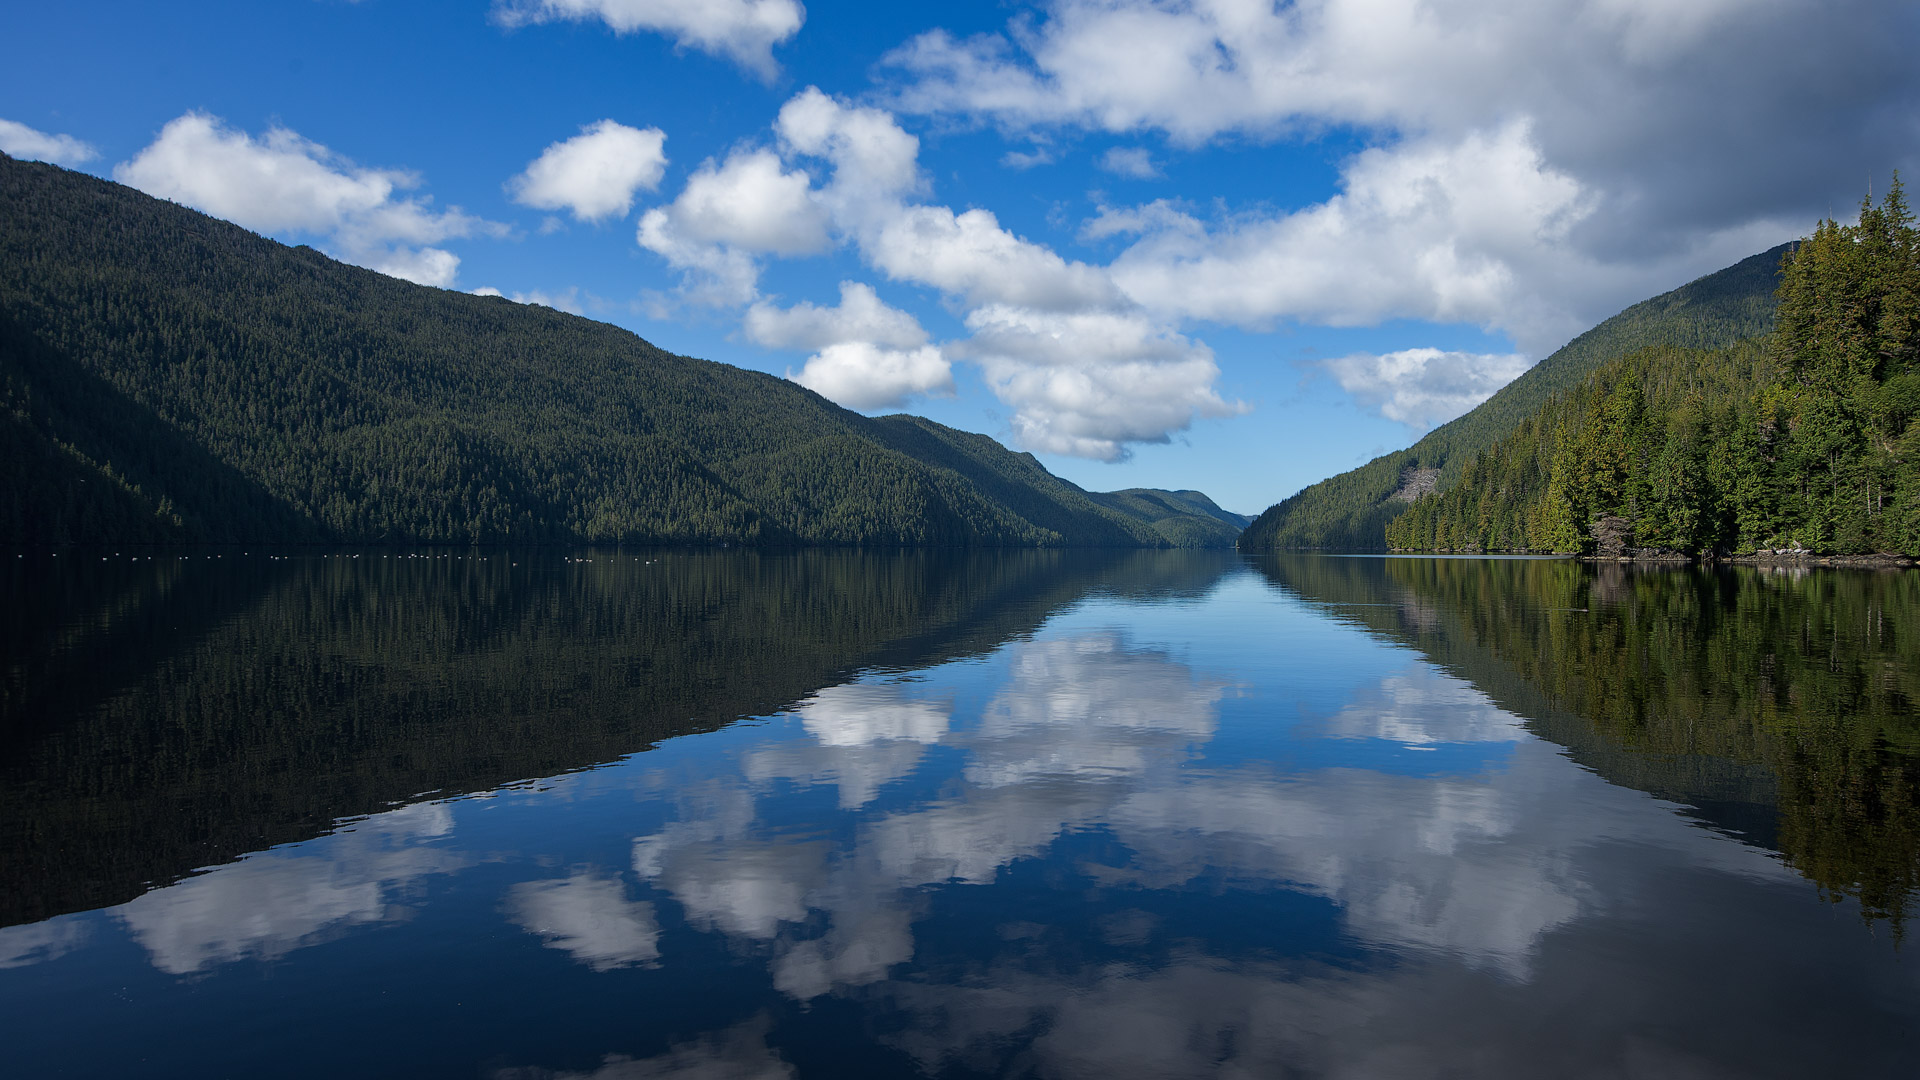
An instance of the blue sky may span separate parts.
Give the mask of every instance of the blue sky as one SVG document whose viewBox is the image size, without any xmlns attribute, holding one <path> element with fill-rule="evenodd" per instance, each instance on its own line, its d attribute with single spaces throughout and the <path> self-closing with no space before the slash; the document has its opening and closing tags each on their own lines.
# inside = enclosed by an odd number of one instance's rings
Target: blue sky
<svg viewBox="0 0 1920 1080">
<path fill-rule="evenodd" d="M 10 61 L 0 73 L 0 150 L 109 176 L 279 238 L 429 284 L 496 291 L 626 326 L 666 349 L 787 375 L 865 412 L 913 411 L 1035 451 L 1052 470 L 1092 489 L 1190 486 L 1250 514 L 1314 481 L 1417 439 L 1607 314 L 1851 212 L 1866 185 L 1920 156 L 1920 9 L 1891 0 L 1544 0 L 1523 4 L 1473 0 L 1114 0 L 926 5 L 743 0 L 529 0 L 11 5 L 0 17 Z"/>
</svg>

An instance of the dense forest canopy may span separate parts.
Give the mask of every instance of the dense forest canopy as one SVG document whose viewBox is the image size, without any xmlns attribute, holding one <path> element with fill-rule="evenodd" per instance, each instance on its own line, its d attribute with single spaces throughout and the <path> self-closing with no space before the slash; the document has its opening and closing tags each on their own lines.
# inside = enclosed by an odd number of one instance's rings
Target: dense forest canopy
<svg viewBox="0 0 1920 1080">
<path fill-rule="evenodd" d="M 1897 179 L 1878 205 L 1866 202 L 1853 226 L 1826 220 L 1785 258 L 1780 273 L 1778 328 L 1765 339 L 1719 350 L 1651 349 L 1609 364 L 1546 405 L 1465 469 L 1459 485 L 1419 501 L 1387 527 L 1388 543 L 1399 549 L 1520 550 L 1616 554 L 1647 548 L 1688 554 L 1799 551 L 1833 555 L 1920 554 L 1920 236 Z"/>
<path fill-rule="evenodd" d="M 1446 491 L 1464 478 L 1468 464 L 1535 414 L 1552 397 L 1582 384 L 1596 369 L 1648 347 L 1720 348 L 1765 334 L 1772 328 L 1776 303 L 1774 293 L 1784 245 L 1630 307 L 1575 338 L 1468 413 L 1434 430 L 1409 448 L 1379 457 L 1367 464 L 1311 486 L 1263 512 L 1239 540 L 1241 550 L 1383 550 L 1386 527 L 1425 491 Z"/>
<path fill-rule="evenodd" d="M 604 542 L 986 546 L 1230 546 L 1241 525 L 1205 499 L 1096 497 L 991 440 L 914 417 L 864 418 L 784 379 L 667 353 L 619 328 L 535 306 L 414 285 L 267 240 L 238 227 L 87 175 L 0 156 L 0 543 L 222 541 L 487 543 Z"/>
</svg>

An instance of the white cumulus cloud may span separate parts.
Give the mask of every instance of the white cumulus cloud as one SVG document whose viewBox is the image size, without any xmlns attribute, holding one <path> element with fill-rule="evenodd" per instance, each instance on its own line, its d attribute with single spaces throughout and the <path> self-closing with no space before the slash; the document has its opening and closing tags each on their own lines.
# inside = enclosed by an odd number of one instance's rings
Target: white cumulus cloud
<svg viewBox="0 0 1920 1080">
<path fill-rule="evenodd" d="M 17 159 L 42 161 L 69 166 L 81 164 L 97 157 L 98 153 L 91 145 L 70 135 L 45 133 L 16 121 L 0 119 L 0 151 Z"/>
<path fill-rule="evenodd" d="M 1334 325 L 1366 325 L 1397 317 L 1500 326 L 1538 348 L 1561 342 L 1581 327 L 1568 319 L 1565 304 L 1544 305 L 1557 319 L 1517 302 L 1564 282 L 1566 261 L 1579 261 L 1563 241 L 1591 209 L 1591 201 L 1577 181 L 1546 166 L 1525 123 L 1516 122 L 1494 132 L 1476 132 L 1458 141 L 1425 141 L 1366 151 L 1348 163 L 1339 195 L 1291 213 L 1232 218 L 1209 230 L 1192 219 L 1144 216 L 1133 223 L 1149 231 L 1114 263 L 1113 275 L 1125 291 L 1144 305 L 1176 315 L 1260 327 L 1284 317 Z"/>
<path fill-rule="evenodd" d="M 336 254 L 350 262 L 422 284 L 450 287 L 460 259 L 435 244 L 477 234 L 502 235 L 505 228 L 453 209 L 435 210 L 426 198 L 400 195 L 421 183 L 409 172 L 361 167 L 286 128 L 276 126 L 259 138 L 229 128 L 209 113 L 189 112 L 168 123 L 153 143 L 113 170 L 115 180 L 263 233 L 302 233 L 322 238 Z"/>
<path fill-rule="evenodd" d="M 793 380 L 849 408 L 897 407 L 917 395 L 950 394 L 954 389 L 951 365 L 939 348 L 928 344 L 928 334 L 913 316 L 880 300 L 870 285 L 851 281 L 841 283 L 841 303 L 836 307 L 824 307 L 805 302 L 783 309 L 761 301 L 748 310 L 743 327 L 749 340 L 771 347 L 812 350 L 802 370 Z"/>
<path fill-rule="evenodd" d="M 1123 460 L 1131 443 L 1165 443 L 1199 417 L 1224 417 L 1246 412 L 1246 406 L 1222 399 L 1212 386 L 1219 373 L 1210 348 L 1156 325 L 1142 314 L 1103 312 L 1056 313 L 998 304 L 976 309 L 965 320 L 974 335 L 955 350 L 979 363 L 995 395 L 1015 408 L 1012 424 L 1015 442 L 1032 449 L 1110 461 Z"/>
<path fill-rule="evenodd" d="M 777 154 L 763 149 L 741 149 L 730 155 L 722 165 L 709 161 L 696 171 L 674 202 L 643 214 L 636 241 L 687 275 L 681 293 L 692 302 L 723 306 L 749 303 L 757 297 L 758 255 L 798 256 L 823 252 L 831 246 L 828 211 L 816 200 L 810 177 L 802 170 L 787 171 Z"/>
<path fill-rule="evenodd" d="M 1356 354 L 1324 362 L 1341 387 L 1365 404 L 1377 408 L 1381 415 L 1421 432 L 1466 413 L 1530 367 L 1527 357 L 1517 354 L 1480 354 L 1416 347 L 1380 355 Z"/>
<path fill-rule="evenodd" d="M 737 150 L 723 166 L 704 166 L 672 204 L 643 215 L 638 241 L 689 275 L 682 294 L 712 304 L 748 305 L 745 333 L 760 344 L 814 350 L 795 380 L 851 408 L 894 407 L 919 394 L 952 393 L 951 359 L 961 357 L 979 364 L 993 393 L 1014 408 L 1010 437 L 1024 448 L 1110 460 L 1123 459 L 1130 443 L 1165 442 L 1200 417 L 1235 415 L 1245 407 L 1222 399 L 1212 386 L 1219 373 L 1211 352 L 1126 295 L 1107 268 L 1072 259 L 1003 227 L 993 212 L 917 201 L 927 188 L 918 166 L 918 141 L 884 110 L 845 103 L 810 87 L 786 102 L 775 125 L 779 150 Z M 964 309 L 972 340 L 931 346 L 915 320 L 880 303 L 867 285 L 848 285 L 837 309 L 804 304 L 783 310 L 758 300 L 758 256 L 814 254 L 846 242 L 888 279 L 933 287 Z M 829 179 L 818 187 L 803 165 L 808 158 L 826 163 Z"/>
<path fill-rule="evenodd" d="M 606 118 L 582 129 L 582 134 L 550 145 L 525 171 L 508 182 L 508 190 L 516 202 L 539 209 L 570 211 L 577 220 L 596 221 L 627 216 L 637 190 L 655 190 L 668 162 L 663 150 L 666 135 L 658 128 L 636 129 Z"/>
<path fill-rule="evenodd" d="M 654 32 L 672 37 L 679 46 L 727 58 L 769 81 L 779 72 L 770 50 L 798 34 L 806 14 L 799 0 L 499 0 L 495 17 L 508 26 L 561 20 L 576 21 L 599 20 L 617 33 Z"/>
<path fill-rule="evenodd" d="M 927 346 L 911 349 L 892 349 L 857 340 L 827 346 L 809 358 L 800 373 L 791 376 L 794 381 L 848 408 L 871 409 L 899 407 L 915 396 L 952 394 L 954 387 L 950 363 L 938 347 Z"/>
<path fill-rule="evenodd" d="M 1304 0 L 1280 5 L 1229 0 L 1054 0 L 1000 33 L 963 38 L 935 29 L 892 53 L 891 103 L 900 110 L 988 123 L 1023 140 L 1044 140 L 1075 132 L 1165 136 L 1176 151 L 1228 140 L 1241 148 L 1335 130 L 1357 132 L 1371 148 L 1347 160 L 1334 197 L 1277 211 L 1224 208 L 1210 222 L 1125 222 L 1109 214 L 1088 233 L 1141 236 L 1111 269 L 1129 298 L 1166 319 L 1220 321 L 1261 329 L 1282 321 L 1364 326 L 1395 318 L 1471 324 L 1506 334 L 1535 359 L 1621 307 L 1799 234 L 1815 217 L 1856 198 L 1862 174 L 1915 166 L 1920 95 L 1907 44 L 1920 35 L 1920 9 L 1899 0 L 1708 0 L 1684 5 L 1658 0 Z M 1153 159 L 1115 150 L 1099 163 L 1125 176 Z"/>
</svg>

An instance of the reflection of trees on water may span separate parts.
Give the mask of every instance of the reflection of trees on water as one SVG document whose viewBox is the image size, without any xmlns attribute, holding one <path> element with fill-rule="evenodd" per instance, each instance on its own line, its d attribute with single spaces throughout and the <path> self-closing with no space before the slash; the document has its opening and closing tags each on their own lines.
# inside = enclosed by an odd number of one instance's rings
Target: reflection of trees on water
<svg viewBox="0 0 1920 1080">
<path fill-rule="evenodd" d="M 1857 898 L 1868 920 L 1889 920 L 1897 935 L 1920 880 L 1920 615 L 1920 574 L 1841 571 L 1794 574 L 1747 569 L 1648 569 L 1615 564 L 1591 568 L 1568 561 L 1372 560 L 1280 556 L 1259 564 L 1270 580 L 1346 620 L 1418 647 L 1613 780 L 1700 808 L 1703 817 L 1777 849 L 1828 896 Z"/>
<path fill-rule="evenodd" d="M 1216 579 L 1232 560 L 1220 553 L 1092 552 L 682 552 L 496 553 L 444 550 L 274 558 L 228 551 L 82 563 L 71 557 L 0 567 L 0 585 L 14 605 L 0 649 L 0 926 L 122 901 L 196 868 L 328 831 L 343 816 L 376 812 L 431 792 L 458 793 L 593 766 L 648 748 L 659 740 L 777 711 L 861 668 L 927 664 L 991 649 L 1094 590 L 1121 588 L 1146 596 L 1188 594 Z M 832 702 L 821 700 L 814 711 L 829 724 Z"/>
</svg>

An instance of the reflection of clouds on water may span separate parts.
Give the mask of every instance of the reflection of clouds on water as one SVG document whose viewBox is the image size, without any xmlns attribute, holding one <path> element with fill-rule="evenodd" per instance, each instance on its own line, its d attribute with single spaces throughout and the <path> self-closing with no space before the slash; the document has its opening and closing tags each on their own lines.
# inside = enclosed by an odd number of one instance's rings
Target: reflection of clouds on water
<svg viewBox="0 0 1920 1080">
<path fill-rule="evenodd" d="M 884 785 L 910 775 L 921 761 L 927 745 L 939 742 L 949 729 L 952 702 L 911 699 L 898 684 L 853 684 L 820 690 L 795 709 L 810 740 L 769 744 L 744 754 L 743 771 L 751 782 L 785 779 L 803 783 L 834 783 L 837 787 L 841 809 L 855 809 L 872 801 Z"/>
<path fill-rule="evenodd" d="M 915 949 L 911 929 L 912 913 L 908 908 L 876 906 L 869 910 L 835 910 L 829 932 L 821 938 L 787 943 L 773 963 L 773 980 L 777 989 L 803 1002 L 826 993 L 836 986 L 861 986 L 884 980 L 891 966 L 911 960 Z"/>
<path fill-rule="evenodd" d="M 1501 709 L 1468 682 L 1447 676 L 1426 663 L 1418 663 L 1380 681 L 1378 688 L 1364 691 L 1327 723 L 1327 732 L 1334 737 L 1384 739 L 1412 746 L 1448 742 L 1513 742 L 1529 737 L 1518 718 Z"/>
<path fill-rule="evenodd" d="M 1191 669 L 1160 652 L 1131 647 L 1118 632 L 1098 632 L 1062 639 L 1021 644 L 1013 649 L 1013 678 L 987 708 L 977 733 L 968 742 L 973 755 L 966 778 L 985 787 L 1007 786 L 1045 777 L 1099 778 L 1142 775 L 1155 765 L 1171 765 L 1186 755 L 1187 746 L 1211 738 L 1226 682 L 1196 679 Z"/>
<path fill-rule="evenodd" d="M 1586 806 L 1531 806 L 1507 790 L 1474 780 L 1438 780 L 1350 770 L 1327 770 L 1284 781 L 1263 773 L 1242 770 L 1136 795 L 1112 814 L 1114 832 L 1136 852 L 1133 864 L 1113 877 L 1163 889 L 1210 873 L 1287 882 L 1340 903 L 1349 932 L 1378 943 L 1444 950 L 1471 965 L 1493 967 L 1516 979 L 1525 977 L 1528 956 L 1541 935 L 1579 915 L 1587 891 L 1570 864 L 1566 842 L 1593 836 Z"/>
<path fill-rule="evenodd" d="M 543 938 L 548 947 L 562 950 L 597 971 L 651 963 L 660 956 L 657 941 L 659 932 L 652 903 L 627 901 L 624 888 L 619 879 L 581 872 L 562 880 L 520 883 L 513 888 L 508 902 L 516 921 L 528 931 Z"/>
<path fill-rule="evenodd" d="M 36 923 L 0 928 L 0 969 L 23 967 L 55 959 L 75 949 L 87 938 L 89 931 L 87 924 L 72 916 L 62 916 Z"/>
<path fill-rule="evenodd" d="M 999 968 L 965 985 L 910 984 L 895 988 L 896 1001 L 913 1021 L 887 1041 L 912 1057 L 926 1074 L 938 1074 L 957 1062 L 1005 1062 L 1007 1046 L 1019 1046 L 1021 1075 L 1108 1080 L 1194 1076 L 1245 1078 L 1283 1076 L 1423 1080 L 1463 1076 L 1499 1078 L 1592 1077 L 1724 1078 L 1747 1075 L 1806 1075 L 1809 1061 L 1784 1060 L 1724 1045 L 1740 1037 L 1720 1020 L 1762 1007 L 1765 990 L 1738 993 L 1731 1007 L 1707 994 L 1679 1001 L 1654 989 L 1612 985 L 1602 1006 L 1590 984 L 1558 985 L 1548 995 L 1445 964 L 1408 963 L 1382 973 L 1244 963 L 1188 955 L 1150 973 L 1131 968 L 1099 971 L 1083 979 Z M 1803 1059 L 1833 1052 L 1820 1040 L 1791 1040 Z M 1742 1056 L 1762 1069 L 1727 1068 Z"/>
<path fill-rule="evenodd" d="M 757 836 L 752 793 L 715 784 L 695 794 L 691 802 L 706 814 L 687 814 L 658 833 L 634 840 L 632 855 L 635 874 L 675 897 L 694 926 L 763 941 L 774 939 L 782 923 L 805 920 L 808 911 L 807 894 L 822 883 L 828 846 L 823 840 Z"/>
<path fill-rule="evenodd" d="M 1201 679 L 1162 652 L 1131 647 L 1113 632 L 1013 645 L 1011 677 L 974 730 L 949 732 L 950 704 L 908 699 L 899 685 L 854 686 L 818 694 L 798 710 L 811 739 L 755 748 L 741 757 L 748 787 L 713 785 L 682 795 L 680 820 L 633 843 L 635 872 L 679 901 L 691 924 L 771 945 L 776 985 L 802 1001 L 843 986 L 872 983 L 914 954 L 910 914 L 918 887 L 953 882 L 988 883 L 1013 860 L 1043 853 L 1063 829 L 1097 822 L 1148 773 L 1176 768 L 1194 743 L 1211 736 L 1226 683 Z M 773 778 L 838 781 L 843 809 L 865 806 L 881 784 L 911 773 L 926 742 L 944 741 L 971 753 L 966 779 L 976 787 L 960 798 L 865 820 L 857 847 L 841 852 L 821 838 L 767 835 L 750 790 Z M 829 913 L 824 935 L 800 937 L 812 911 Z"/>
<path fill-rule="evenodd" d="M 952 703 L 916 700 L 906 697 L 897 684 L 850 684 L 822 689 L 795 708 L 806 731 L 824 746 L 863 746 L 882 741 L 908 740 L 925 744 L 938 742 L 948 729 Z"/>
<path fill-rule="evenodd" d="M 1477 776 L 1435 778 L 1332 768 L 1284 777 L 1261 765 L 1195 770 L 1196 747 L 1212 738 L 1227 683 L 1201 678 L 1164 652 L 1134 647 L 1119 633 L 1099 632 L 1011 645 L 1008 678 L 971 728 L 922 722 L 891 685 L 869 695 L 830 695 L 834 748 L 817 738 L 759 748 L 743 756 L 750 785 L 716 785 L 682 799 L 682 820 L 634 844 L 634 868 L 680 901 L 692 922 L 767 946 L 777 988 L 800 999 L 877 980 L 915 953 L 909 910 L 931 885 L 988 885 L 1017 860 L 1044 857 L 1063 832 L 1107 828 L 1130 853 L 1124 866 L 1086 868 L 1104 885 L 1175 889 L 1202 878 L 1278 884 L 1335 901 L 1348 934 L 1377 945 L 1443 955 L 1510 980 L 1525 981 L 1542 938 L 1599 904 L 1580 867 L 1584 848 L 1646 832 L 1647 799 L 1583 778 L 1570 785 L 1567 762 L 1472 687 L 1419 664 L 1391 675 L 1336 715 L 1335 733 L 1417 742 L 1509 740 L 1516 749 L 1500 770 Z M 823 775 L 806 755 L 920 748 L 900 734 L 925 732 L 968 754 L 961 790 L 946 789 L 939 800 L 861 819 L 857 845 L 844 849 L 819 836 L 773 836 L 758 818 L 753 788 L 772 777 Z M 901 777 L 914 766 L 904 755 L 871 775 Z M 865 807 L 877 782 L 849 800 L 842 788 L 842 806 Z M 1752 862 L 1696 852 L 1707 864 Z M 854 702 L 870 705 L 875 721 L 860 720 Z"/>
<path fill-rule="evenodd" d="M 248 957 L 274 957 L 321 939 L 331 930 L 394 918 L 390 896 L 426 876 L 460 869 L 469 859 L 426 842 L 448 835 L 453 822 L 447 805 L 428 802 L 369 817 L 332 836 L 285 850 L 258 854 L 150 892 L 114 910 L 120 920 L 160 970 L 177 975 Z"/>
<path fill-rule="evenodd" d="M 762 1017 L 688 1043 L 674 1046 L 668 1053 L 640 1060 L 620 1055 L 608 1055 L 600 1067 L 589 1072 L 561 1072 L 535 1067 L 512 1068 L 495 1071 L 493 1080 L 787 1080 L 795 1075 L 795 1070 L 767 1045 L 768 1022 Z"/>
<path fill-rule="evenodd" d="M 882 818 L 862 831 L 862 854 L 901 888 L 944 883 L 991 884 L 999 870 L 1018 859 L 1040 855 L 1066 827 L 1098 822 L 1114 802 L 1115 792 L 1097 790 L 1081 783 L 1037 780 L 1017 786 L 975 790 L 958 799 Z"/>
</svg>

